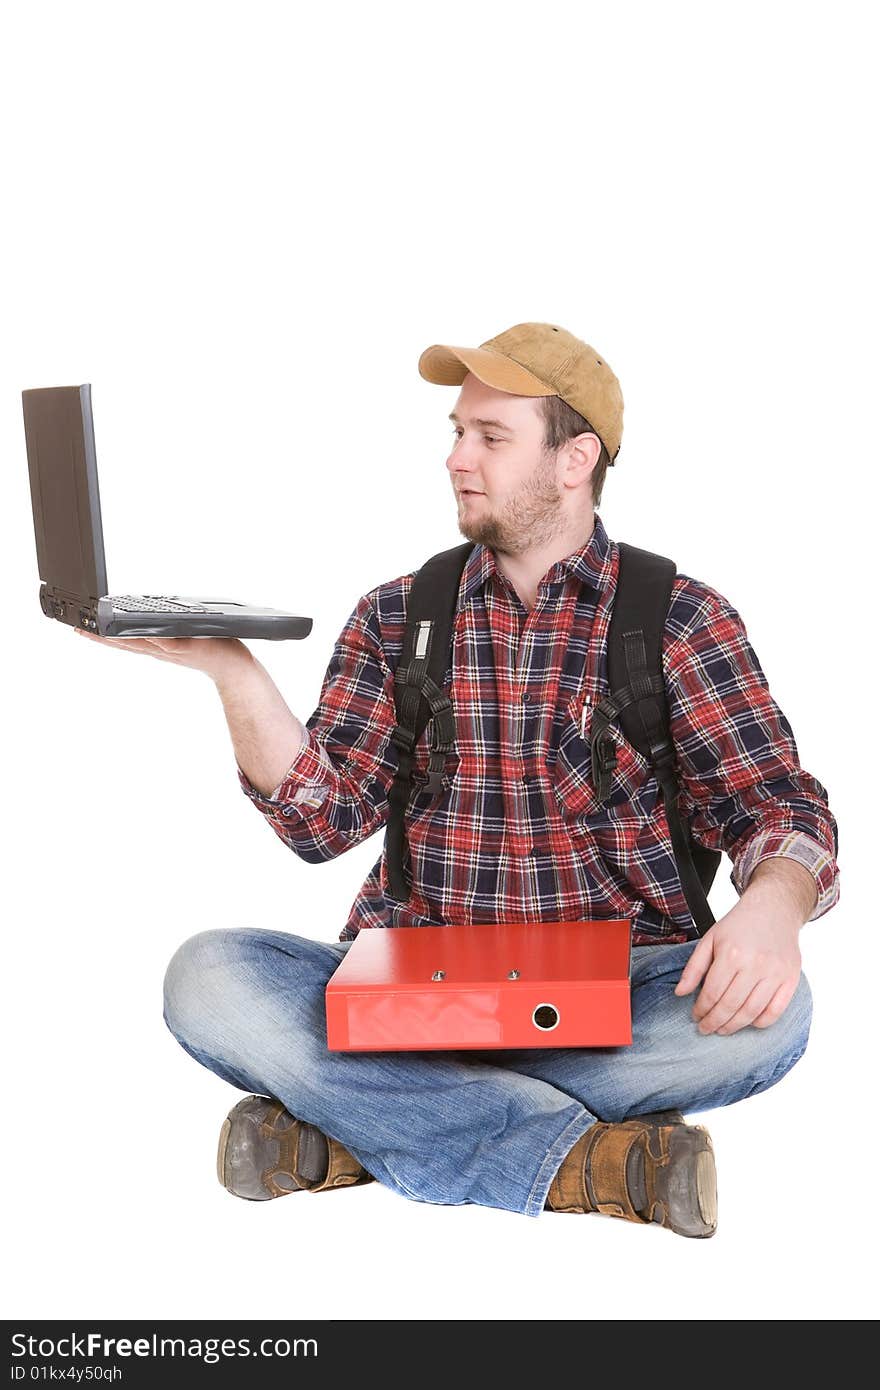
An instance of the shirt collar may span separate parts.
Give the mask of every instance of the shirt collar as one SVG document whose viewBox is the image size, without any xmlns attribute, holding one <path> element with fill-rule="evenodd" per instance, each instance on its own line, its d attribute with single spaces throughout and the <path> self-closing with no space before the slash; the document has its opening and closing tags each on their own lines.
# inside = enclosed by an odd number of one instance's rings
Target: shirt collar
<svg viewBox="0 0 880 1390">
<path fill-rule="evenodd" d="M 602 592 L 609 582 L 611 573 L 612 546 L 599 514 L 595 511 L 593 531 L 589 539 L 578 549 L 552 565 L 542 578 L 542 582 L 549 583 L 563 581 L 572 575 L 598 592 Z M 499 573 L 494 551 L 481 543 L 475 546 L 468 558 L 462 576 L 458 608 L 463 607 L 476 592 L 482 589 L 491 575 Z"/>
</svg>

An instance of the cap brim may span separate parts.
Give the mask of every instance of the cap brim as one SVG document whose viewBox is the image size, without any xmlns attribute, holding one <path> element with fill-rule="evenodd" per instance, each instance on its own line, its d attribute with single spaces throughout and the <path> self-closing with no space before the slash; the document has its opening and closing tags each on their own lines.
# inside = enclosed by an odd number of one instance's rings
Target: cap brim
<svg viewBox="0 0 880 1390">
<path fill-rule="evenodd" d="M 486 348 L 469 348 L 435 344 L 425 349 L 420 356 L 418 364 L 420 375 L 426 380 L 436 384 L 457 385 L 462 383 L 467 372 L 471 372 L 485 384 L 496 389 L 523 396 L 537 396 L 556 395 L 557 391 L 508 357 Z"/>
</svg>

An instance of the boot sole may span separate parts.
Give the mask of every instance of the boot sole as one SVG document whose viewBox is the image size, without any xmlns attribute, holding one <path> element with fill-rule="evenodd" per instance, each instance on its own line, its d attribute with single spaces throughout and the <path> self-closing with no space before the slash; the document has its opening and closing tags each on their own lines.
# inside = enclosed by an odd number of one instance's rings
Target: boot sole
<svg viewBox="0 0 880 1390">
<path fill-rule="evenodd" d="M 267 1188 L 260 1175 L 264 1170 L 273 1171 L 277 1162 L 280 1146 L 278 1140 L 262 1138 L 254 1127 L 245 1122 L 244 1116 L 253 1112 L 255 1097 L 247 1097 L 236 1105 L 222 1123 L 217 1149 L 216 1168 L 218 1181 L 231 1194 L 244 1200 L 257 1201 L 268 1200 L 302 1190 L 298 1186 L 276 1192 Z M 260 1142 L 260 1150 L 254 1151 L 254 1141 Z"/>
<path fill-rule="evenodd" d="M 717 1228 L 717 1179 L 713 1144 L 707 1129 L 702 1126 L 680 1126 L 671 1131 L 669 1143 L 670 1155 L 668 1164 L 655 1166 L 655 1184 L 657 1201 L 662 1205 L 662 1224 L 677 1233 L 688 1237 L 705 1238 L 712 1236 Z"/>
<path fill-rule="evenodd" d="M 231 1131 L 231 1122 L 227 1117 L 223 1122 L 219 1139 L 216 1163 L 217 1177 L 222 1186 L 227 1186 L 225 1165 L 227 1148 Z"/>
</svg>

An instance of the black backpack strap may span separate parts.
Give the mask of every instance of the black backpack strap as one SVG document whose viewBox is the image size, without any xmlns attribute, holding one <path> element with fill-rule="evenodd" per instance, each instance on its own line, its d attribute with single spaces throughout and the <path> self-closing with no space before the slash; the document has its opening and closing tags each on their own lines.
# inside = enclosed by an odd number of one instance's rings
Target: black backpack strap
<svg viewBox="0 0 880 1390">
<path fill-rule="evenodd" d="M 607 794 L 616 749 L 607 735 L 608 724 L 617 717 L 627 740 L 649 760 L 661 789 L 675 858 L 685 898 L 700 936 L 715 922 L 706 896 L 721 857 L 720 852 L 698 845 L 684 825 L 677 808 L 678 785 L 662 662 L 662 647 L 665 624 L 676 573 L 676 565 L 671 559 L 619 542 L 619 572 L 608 638 L 608 681 L 611 693 L 596 705 L 591 726 L 591 747 L 593 778 L 600 800 Z"/>
<path fill-rule="evenodd" d="M 399 751 L 398 769 L 389 791 L 389 807 L 385 843 L 389 895 L 399 902 L 408 900 L 410 893 L 405 870 L 405 815 L 414 784 L 419 792 L 439 793 L 442 789 L 441 775 L 447 755 L 455 745 L 455 725 L 452 705 L 442 686 L 452 647 L 453 627 L 462 573 L 475 544 L 469 541 L 433 556 L 415 573 L 407 600 L 406 627 L 400 659 L 395 674 L 395 698 L 397 721 L 391 739 Z M 430 720 L 433 728 L 428 771 L 424 776 L 412 773 L 413 751 Z"/>
</svg>

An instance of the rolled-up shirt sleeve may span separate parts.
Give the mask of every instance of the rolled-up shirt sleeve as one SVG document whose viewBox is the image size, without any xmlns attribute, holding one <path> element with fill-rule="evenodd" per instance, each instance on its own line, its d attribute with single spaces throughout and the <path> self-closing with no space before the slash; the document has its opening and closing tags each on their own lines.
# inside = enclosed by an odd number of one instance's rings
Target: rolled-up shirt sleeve
<svg viewBox="0 0 880 1390">
<path fill-rule="evenodd" d="M 795 859 L 813 874 L 818 899 L 808 921 L 823 916 L 839 899 L 838 830 L 825 787 L 801 767 L 792 727 L 773 697 L 740 615 L 717 591 L 707 590 L 711 598 L 691 631 L 665 633 L 664 660 L 672 735 L 679 774 L 679 808 L 699 845 L 724 850 L 733 862 L 730 880 L 741 895 L 758 863 L 775 855 Z"/>
<path fill-rule="evenodd" d="M 304 740 L 279 785 L 267 796 L 255 789 L 240 766 L 236 764 L 241 789 L 262 813 L 280 839 L 305 860 L 317 863 L 337 856 L 374 833 L 388 818 L 388 792 L 398 765 L 397 751 L 390 741 L 396 719 L 394 700 L 394 676 L 384 656 L 378 618 L 368 594 L 357 603 L 336 643 L 322 682 L 319 704 L 304 725 L 299 721 Z"/>
</svg>

